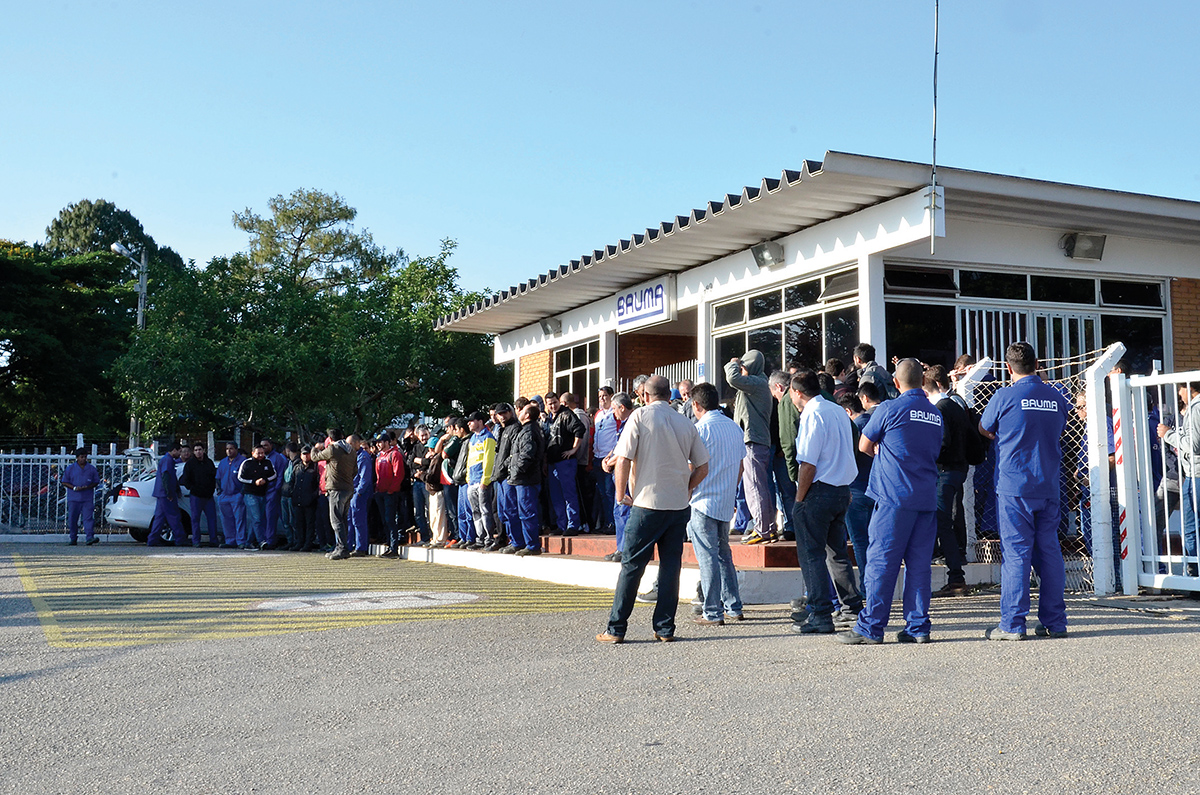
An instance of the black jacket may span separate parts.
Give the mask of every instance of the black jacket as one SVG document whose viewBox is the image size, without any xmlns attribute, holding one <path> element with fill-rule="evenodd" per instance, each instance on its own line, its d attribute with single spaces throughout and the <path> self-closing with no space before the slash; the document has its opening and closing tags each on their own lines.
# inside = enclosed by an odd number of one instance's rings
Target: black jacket
<svg viewBox="0 0 1200 795">
<path fill-rule="evenodd" d="M 520 423 L 514 418 L 493 432 L 497 435 L 497 451 L 494 463 L 492 477 L 493 482 L 506 480 L 508 467 L 507 460 L 510 454 L 513 442 L 520 428 Z"/>
<path fill-rule="evenodd" d="M 512 442 L 507 460 L 507 472 L 509 485 L 518 486 L 540 485 L 546 461 L 546 444 L 539 422 L 529 422 L 514 428 L 506 430 L 506 436 L 512 437 Z"/>
<path fill-rule="evenodd" d="M 299 507 L 308 507 L 316 504 L 319 494 L 319 469 L 315 461 L 307 467 L 298 459 L 292 466 L 292 491 L 291 496 L 293 504 Z"/>
<path fill-rule="evenodd" d="M 552 463 L 556 463 L 562 460 L 562 454 L 574 446 L 576 438 L 583 439 L 586 435 L 586 430 L 574 411 L 562 404 L 550 424 L 549 437 L 545 440 L 546 450 L 546 458 Z"/>
<path fill-rule="evenodd" d="M 265 496 L 270 485 L 276 478 L 277 474 L 270 460 L 265 458 L 261 460 L 253 458 L 248 458 L 242 464 L 238 472 L 238 479 L 243 485 L 243 493 L 258 496 Z M 261 486 L 254 484 L 257 479 L 264 479 L 268 482 Z"/>
<path fill-rule="evenodd" d="M 183 471 L 179 479 L 179 485 L 188 488 L 193 496 L 204 499 L 212 499 L 216 488 L 216 466 L 211 459 L 206 456 L 203 460 L 194 458 L 185 463 Z"/>
<path fill-rule="evenodd" d="M 941 450 L 936 462 L 939 471 L 967 472 L 968 468 L 966 454 L 967 432 L 979 433 L 972 428 L 966 412 L 954 399 L 944 398 L 936 406 L 943 418 L 943 437 Z"/>
</svg>

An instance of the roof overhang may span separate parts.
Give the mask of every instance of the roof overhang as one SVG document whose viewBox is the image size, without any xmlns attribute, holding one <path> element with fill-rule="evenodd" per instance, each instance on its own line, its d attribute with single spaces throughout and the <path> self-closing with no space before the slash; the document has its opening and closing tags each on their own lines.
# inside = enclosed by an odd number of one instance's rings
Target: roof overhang
<svg viewBox="0 0 1200 795">
<path fill-rule="evenodd" d="M 668 274 L 681 272 L 743 250 L 762 241 L 775 239 L 920 189 L 930 183 L 930 165 L 836 152 L 828 152 L 822 162 L 805 161 L 800 171 L 784 171 L 779 179 L 765 178 L 759 187 L 751 187 L 637 234 L 438 319 L 435 329 L 477 333 L 503 333 L 612 295 L 625 288 Z M 938 167 L 938 183 L 944 188 L 947 216 L 1091 232 L 1180 243 L 1200 244 L 1200 203 L 986 173 Z"/>
</svg>

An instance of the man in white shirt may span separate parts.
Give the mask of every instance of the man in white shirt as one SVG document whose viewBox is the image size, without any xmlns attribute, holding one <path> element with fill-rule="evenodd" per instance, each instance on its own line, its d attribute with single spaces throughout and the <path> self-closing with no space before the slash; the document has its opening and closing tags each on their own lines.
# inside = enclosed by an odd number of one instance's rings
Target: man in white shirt
<svg viewBox="0 0 1200 795">
<path fill-rule="evenodd" d="M 835 632 L 832 597 L 829 580 L 831 574 L 837 584 L 847 618 L 861 610 L 862 601 L 848 557 L 845 515 L 850 502 L 850 485 L 857 477 L 858 469 L 854 454 L 851 422 L 842 408 L 822 397 L 817 373 L 802 367 L 792 378 L 789 395 L 800 414 L 796 442 L 798 475 L 794 509 L 798 557 L 808 595 L 808 619 L 793 625 L 792 631 L 802 634 L 831 634 Z"/>
<path fill-rule="evenodd" d="M 703 598 L 703 613 L 694 620 L 701 625 L 722 625 L 727 620 L 742 620 L 742 603 L 729 543 L 729 526 L 735 512 L 735 498 L 745 452 L 742 429 L 720 410 L 718 392 L 712 384 L 702 383 L 692 387 L 691 400 L 696 419 L 696 429 L 709 454 L 708 475 L 692 493 L 688 533 L 700 569 Z"/>
<path fill-rule="evenodd" d="M 623 641 L 641 578 L 657 547 L 659 562 L 659 585 L 653 620 L 656 640 L 667 642 L 675 639 L 675 615 L 678 605 L 680 568 L 691 493 L 707 474 L 709 455 L 693 424 L 670 406 L 670 382 L 657 374 L 647 380 L 643 389 L 647 404 L 632 414 L 616 446 L 615 488 L 623 503 L 633 506 L 625 529 L 622 568 L 615 590 L 614 601 L 606 632 L 596 635 L 598 643 L 619 643 Z"/>
</svg>

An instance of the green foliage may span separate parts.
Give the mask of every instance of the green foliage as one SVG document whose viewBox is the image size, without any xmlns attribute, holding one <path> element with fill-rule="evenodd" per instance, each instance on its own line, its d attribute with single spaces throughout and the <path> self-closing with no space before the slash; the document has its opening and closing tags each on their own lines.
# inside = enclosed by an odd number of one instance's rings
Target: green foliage
<svg viewBox="0 0 1200 795">
<path fill-rule="evenodd" d="M 124 408 L 105 373 L 126 346 L 133 326 L 133 286 L 127 279 L 125 259 L 106 252 L 56 258 L 40 248 L 3 241 L 0 245 L 0 272 L 5 273 L 5 289 L 0 292 L 0 425 L 20 434 L 85 432 L 104 435 L 119 427 Z"/>
<path fill-rule="evenodd" d="M 132 214 L 103 199 L 95 201 L 86 199 L 68 205 L 46 229 L 46 249 L 58 256 L 104 252 L 109 252 L 113 243 L 121 242 L 138 258 L 144 249 L 152 258 L 177 269 L 184 267 L 180 255 L 168 247 L 160 248 Z"/>
<path fill-rule="evenodd" d="M 241 422 L 275 433 L 323 428 L 332 423 L 360 431 L 374 431 L 402 413 L 445 412 L 455 398 L 471 409 L 504 398 L 511 384 L 492 362 L 490 341 L 480 336 L 434 332 L 434 319 L 475 298 L 457 287 L 458 273 L 448 262 L 456 244 L 445 240 L 438 255 L 407 261 L 367 245 L 369 238 L 347 243 L 345 223 L 355 215 L 340 198 L 299 191 L 272 201 L 280 217 L 251 219 L 250 211 L 241 217 L 261 233 L 252 242 L 251 257 L 215 258 L 205 269 L 155 270 L 148 327 L 111 371 L 126 397 L 139 399 L 139 413 L 150 430 L 167 430 L 185 416 L 213 425 Z"/>
</svg>

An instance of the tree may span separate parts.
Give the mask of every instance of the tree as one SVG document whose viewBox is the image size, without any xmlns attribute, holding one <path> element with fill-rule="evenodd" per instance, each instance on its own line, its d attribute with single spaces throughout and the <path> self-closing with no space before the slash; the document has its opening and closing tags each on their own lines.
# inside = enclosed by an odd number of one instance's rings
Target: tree
<svg viewBox="0 0 1200 795">
<path fill-rule="evenodd" d="M 368 231 L 354 231 L 352 223 L 358 213 L 337 194 L 327 194 L 314 190 L 298 189 L 289 196 L 279 195 L 269 200 L 270 217 L 260 216 L 249 208 L 233 216 L 234 226 L 251 234 L 251 263 L 263 272 L 274 270 L 283 278 L 320 288 L 335 286 L 361 285 L 386 273 L 404 261 L 403 251 L 390 253 L 375 244 Z"/>
<path fill-rule="evenodd" d="M 490 340 L 482 336 L 433 331 L 435 318 L 479 297 L 460 290 L 457 271 L 448 263 L 456 244 L 446 239 L 437 255 L 407 261 L 398 253 L 388 253 L 347 226 L 355 214 L 339 197 L 299 190 L 289 198 L 275 197 L 271 219 L 258 218 L 250 210 L 238 217 L 254 229 L 250 257 L 214 258 L 205 269 L 191 267 L 177 273 L 151 268 L 154 281 L 147 329 L 111 371 L 127 398 L 136 399 L 148 428 L 164 431 L 188 416 L 215 424 L 246 423 L 270 432 L 324 428 L 331 423 L 362 431 L 375 430 L 403 413 L 441 413 L 456 399 L 472 409 L 497 401 L 510 393 L 510 381 L 492 362 Z"/>
<path fill-rule="evenodd" d="M 125 277 L 125 259 L 106 252 L 56 258 L 44 249 L 4 241 L 0 246 L 0 269 L 5 275 L 5 289 L 0 291 L 0 423 L 19 435 L 80 432 L 108 435 L 118 428 L 126 408 L 104 373 L 127 346 L 133 324 L 133 286 Z"/>
<path fill-rule="evenodd" d="M 46 248 L 57 256 L 103 252 L 108 252 L 113 243 L 121 242 L 138 258 L 144 249 L 151 259 L 157 259 L 175 268 L 182 268 L 183 262 L 179 254 L 167 247 L 160 248 L 135 217 L 130 212 L 116 207 L 113 203 L 103 199 L 95 201 L 84 199 L 61 210 L 58 216 L 46 229 Z"/>
</svg>

